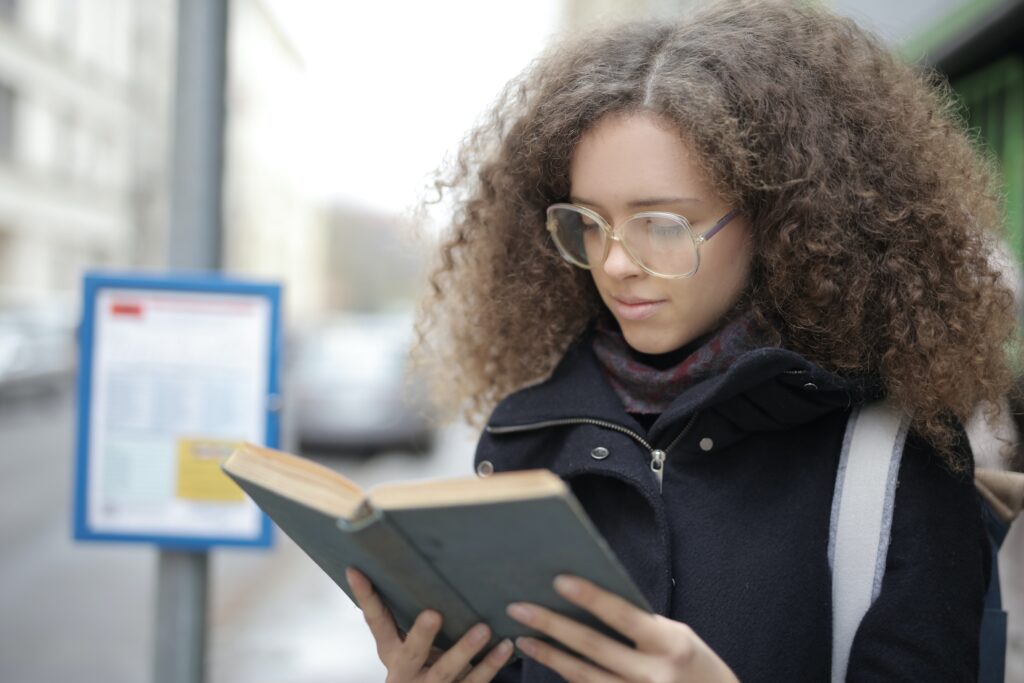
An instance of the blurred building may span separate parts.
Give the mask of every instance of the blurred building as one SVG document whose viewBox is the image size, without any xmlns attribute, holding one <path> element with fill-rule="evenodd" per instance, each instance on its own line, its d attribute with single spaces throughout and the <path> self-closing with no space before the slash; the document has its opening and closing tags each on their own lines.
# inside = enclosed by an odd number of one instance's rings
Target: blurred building
<svg viewBox="0 0 1024 683">
<path fill-rule="evenodd" d="M 230 4 L 228 50 L 227 118 L 225 136 L 224 234 L 224 269 L 232 272 L 281 279 L 286 283 L 286 311 L 290 318 L 310 318 L 322 311 L 345 284 L 332 277 L 332 256 L 328 242 L 327 214 L 321 207 L 323 202 L 299 186 L 297 168 L 304 160 L 296 148 L 296 134 L 308 114 L 303 56 L 263 0 L 233 0 Z"/>
<path fill-rule="evenodd" d="M 93 265 L 154 263 L 159 260 L 165 239 L 168 123 L 174 37 L 174 6 L 171 0 L 94 0 L 84 3 L 67 0 L 1 0 L 0 5 L 0 305 L 35 303 L 76 288 L 82 268 Z"/>
<path fill-rule="evenodd" d="M 0 0 L 0 305 L 33 305 L 77 290 L 82 271 L 91 267 L 163 267 L 167 259 L 170 144 L 172 133 L 177 6 L 174 0 Z M 302 125 L 303 65 L 299 52 L 261 0 L 230 1 L 226 106 L 224 210 L 224 270 L 285 280 L 289 313 L 316 312 L 326 304 L 329 263 L 325 222 L 316 200 L 296 186 L 295 163 L 289 132 Z"/>
<path fill-rule="evenodd" d="M 347 206 L 337 206 L 329 213 L 327 251 L 331 256 L 330 272 L 327 278 L 327 309 L 372 312 L 407 308 L 418 295 L 426 259 L 425 243 L 421 240 L 423 236 L 409 218 L 370 209 Z"/>
</svg>

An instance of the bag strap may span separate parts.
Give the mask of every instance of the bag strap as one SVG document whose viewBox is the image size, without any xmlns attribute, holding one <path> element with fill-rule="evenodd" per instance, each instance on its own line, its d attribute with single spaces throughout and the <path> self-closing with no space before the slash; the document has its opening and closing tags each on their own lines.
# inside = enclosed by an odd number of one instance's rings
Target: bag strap
<svg viewBox="0 0 1024 683">
<path fill-rule="evenodd" d="M 831 517 L 828 556 L 832 574 L 833 629 L 832 683 L 840 683 L 845 680 L 853 640 L 862 619 L 880 591 L 889 543 L 897 477 L 909 420 L 891 403 L 880 401 L 853 410 L 847 424 L 836 480 Z M 1021 514 L 1024 507 L 1024 474 L 977 468 L 975 472 L 975 486 L 981 499 L 988 503 L 983 509 L 992 555 L 992 578 L 986 595 L 980 642 L 979 681 L 1002 681 L 1006 649 L 1006 615 L 1001 606 L 997 553 L 1010 523 Z"/>
<path fill-rule="evenodd" d="M 845 680 L 852 643 L 862 618 L 880 591 L 889 543 L 897 477 L 909 420 L 887 400 L 854 408 L 848 421 L 837 473 L 831 514 L 828 556 L 832 574 L 833 639 L 831 681 L 839 683 Z"/>
</svg>

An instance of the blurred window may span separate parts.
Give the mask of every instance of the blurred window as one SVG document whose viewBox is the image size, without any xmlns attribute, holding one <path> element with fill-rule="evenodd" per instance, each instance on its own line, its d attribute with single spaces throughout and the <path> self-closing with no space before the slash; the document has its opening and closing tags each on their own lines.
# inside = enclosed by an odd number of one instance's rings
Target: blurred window
<svg viewBox="0 0 1024 683">
<path fill-rule="evenodd" d="M 14 125 L 14 115 L 16 96 L 14 89 L 4 83 L 0 82 L 0 161 L 10 161 L 13 155 Z"/>
<path fill-rule="evenodd" d="M 66 109 L 58 114 L 56 122 L 55 144 L 53 150 L 55 175 L 64 180 L 73 179 L 78 162 L 77 145 L 77 122 L 74 110 Z"/>
<path fill-rule="evenodd" d="M 78 27 L 77 8 L 75 0 L 60 0 L 56 8 L 56 16 L 54 26 L 53 44 L 59 50 L 64 50 L 77 55 L 79 44 L 77 33 Z"/>
</svg>

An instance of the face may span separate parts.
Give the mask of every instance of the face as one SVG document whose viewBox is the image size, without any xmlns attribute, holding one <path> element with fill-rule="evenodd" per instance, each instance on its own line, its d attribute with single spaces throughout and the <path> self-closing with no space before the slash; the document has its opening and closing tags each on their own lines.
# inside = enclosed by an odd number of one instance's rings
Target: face
<svg viewBox="0 0 1024 683">
<path fill-rule="evenodd" d="M 596 211 L 614 227 L 638 211 L 667 211 L 687 217 L 696 236 L 708 230 L 732 208 L 710 189 L 692 153 L 668 123 L 648 113 L 606 116 L 584 134 L 574 151 L 570 166 L 571 201 Z M 716 328 L 740 296 L 748 281 L 752 253 L 749 222 L 740 214 L 700 247 L 700 264 L 695 276 L 673 280 L 651 276 L 633 262 L 618 241 L 613 241 L 605 263 L 593 265 L 590 272 L 603 301 L 619 323 L 629 346 L 638 351 L 652 354 L 669 352 Z"/>
</svg>

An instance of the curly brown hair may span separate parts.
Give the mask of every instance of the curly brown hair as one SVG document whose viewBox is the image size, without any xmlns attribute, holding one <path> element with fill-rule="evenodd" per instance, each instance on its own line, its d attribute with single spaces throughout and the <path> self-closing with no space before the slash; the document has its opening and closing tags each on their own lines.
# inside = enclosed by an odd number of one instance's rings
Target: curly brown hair
<svg viewBox="0 0 1024 683">
<path fill-rule="evenodd" d="M 650 112 L 672 122 L 705 169 L 711 186 L 749 218 L 755 247 L 750 282 L 742 302 L 777 343 L 838 374 L 879 376 L 889 396 L 913 417 L 914 425 L 956 469 L 966 465 L 954 456 L 960 433 L 954 421 L 964 422 L 980 400 L 995 402 L 1013 384 L 1009 350 L 1016 335 L 1012 294 L 991 256 L 1002 221 L 995 172 L 965 128 L 956 99 L 943 79 L 902 62 L 857 24 L 810 3 L 758 1 L 718 3 L 680 21 L 649 20 L 633 22 L 557 42 L 503 90 L 488 118 L 468 135 L 452 168 L 435 180 L 436 189 L 454 199 L 455 212 L 420 309 L 418 358 L 435 360 L 441 401 L 477 423 L 509 392 L 544 377 L 602 306 L 589 274 L 562 262 L 545 229 L 545 207 L 568 198 L 570 157 L 581 135 L 610 113 Z"/>
</svg>

